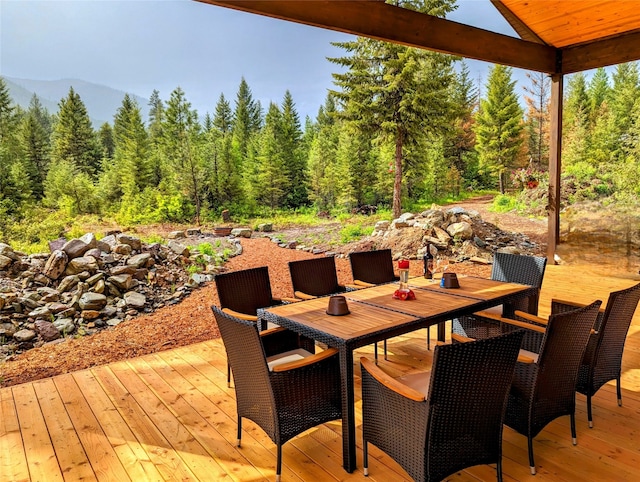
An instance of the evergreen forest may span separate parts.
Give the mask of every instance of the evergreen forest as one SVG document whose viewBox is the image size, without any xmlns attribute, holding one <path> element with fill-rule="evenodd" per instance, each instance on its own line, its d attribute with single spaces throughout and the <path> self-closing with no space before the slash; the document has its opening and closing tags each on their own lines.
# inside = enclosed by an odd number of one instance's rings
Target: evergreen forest
<svg viewBox="0 0 640 482">
<path fill-rule="evenodd" d="M 124 226 L 155 223 L 216 223 L 223 208 L 244 219 L 280 211 L 347 212 L 366 204 L 389 209 L 394 217 L 407 209 L 484 190 L 517 196 L 539 192 L 526 202 L 526 208 L 543 216 L 546 203 L 550 82 L 546 75 L 531 72 L 526 86 L 517 86 L 509 67 L 494 65 L 484 85 L 475 85 L 463 60 L 455 57 L 359 37 L 351 42 L 338 43 L 344 56 L 330 59 L 340 70 L 315 119 L 300 119 L 290 91 L 284 92 L 281 103 L 260 104 L 243 78 L 233 100 L 221 95 L 210 113 L 200 114 L 190 106 L 187 95 L 179 86 L 164 100 L 153 90 L 148 106 L 140 106 L 126 94 L 112 121 L 94 129 L 81 97 L 71 88 L 54 115 L 46 110 L 35 94 L 26 110 L 14 104 L 4 80 L 0 77 L 0 242 L 26 238 L 36 243 L 48 227 L 82 214 L 112 220 Z M 567 205 L 590 199 L 635 208 L 640 190 L 640 77 L 637 62 L 570 76 L 565 84 L 563 128 L 563 203 Z M 413 1 L 413 8 L 443 17 L 456 6 L 452 0 Z M 518 99 L 524 90 L 525 106 Z"/>
</svg>

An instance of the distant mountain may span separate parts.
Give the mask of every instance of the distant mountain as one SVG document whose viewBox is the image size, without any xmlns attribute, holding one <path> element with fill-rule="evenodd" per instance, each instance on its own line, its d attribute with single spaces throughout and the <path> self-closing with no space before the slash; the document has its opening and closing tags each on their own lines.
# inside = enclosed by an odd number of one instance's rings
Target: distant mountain
<svg viewBox="0 0 640 482">
<path fill-rule="evenodd" d="M 77 79 L 65 79 L 50 81 L 14 78 L 3 76 L 9 90 L 11 97 L 15 103 L 26 109 L 34 93 L 38 96 L 43 106 L 47 108 L 50 113 L 57 113 L 58 105 L 62 99 L 67 97 L 70 87 L 78 94 L 86 107 L 94 128 L 97 129 L 105 122 L 113 123 L 113 118 L 117 110 L 122 104 L 125 92 L 102 85 L 92 83 Z M 148 111 L 148 99 L 136 95 L 130 94 L 132 98 L 136 100 L 141 110 L 142 118 L 146 122 Z"/>
</svg>

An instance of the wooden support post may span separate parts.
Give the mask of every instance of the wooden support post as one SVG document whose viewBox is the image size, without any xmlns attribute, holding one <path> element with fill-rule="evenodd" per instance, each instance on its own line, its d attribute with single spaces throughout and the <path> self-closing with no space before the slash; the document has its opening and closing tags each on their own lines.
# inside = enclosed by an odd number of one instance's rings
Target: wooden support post
<svg viewBox="0 0 640 482">
<path fill-rule="evenodd" d="M 564 76 L 561 74 L 553 74 L 551 77 L 552 81 L 551 94 L 550 117 L 549 170 L 548 231 L 547 262 L 555 265 L 555 260 L 556 248 L 559 243 L 560 233 L 561 156 L 562 144 L 562 120 L 563 98 L 563 88 Z"/>
</svg>

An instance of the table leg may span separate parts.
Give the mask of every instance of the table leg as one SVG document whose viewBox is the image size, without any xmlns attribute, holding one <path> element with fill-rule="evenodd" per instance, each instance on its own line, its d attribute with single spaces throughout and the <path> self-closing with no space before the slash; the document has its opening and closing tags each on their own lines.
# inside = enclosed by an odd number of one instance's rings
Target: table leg
<svg viewBox="0 0 640 482">
<path fill-rule="evenodd" d="M 350 473 L 356 469 L 356 439 L 355 416 L 354 380 L 353 365 L 353 351 L 347 347 L 342 347 L 339 351 L 341 375 L 342 407 L 342 424 L 343 446 L 343 466 L 346 471 Z"/>
<path fill-rule="evenodd" d="M 446 329 L 445 322 L 439 322 L 437 326 L 437 337 L 438 341 L 443 342 L 447 341 L 446 340 Z"/>
</svg>

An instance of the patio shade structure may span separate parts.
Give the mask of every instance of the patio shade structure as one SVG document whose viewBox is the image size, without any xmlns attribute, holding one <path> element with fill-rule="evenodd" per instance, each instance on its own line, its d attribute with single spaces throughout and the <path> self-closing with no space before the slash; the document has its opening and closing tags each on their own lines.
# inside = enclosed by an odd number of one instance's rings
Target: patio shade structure
<svg viewBox="0 0 640 482">
<path fill-rule="evenodd" d="M 377 0 L 229 0 L 196 0 L 206 3 L 346 33 L 440 52 L 549 74 L 552 79 L 549 175 L 548 238 L 547 258 L 553 263 L 556 247 L 559 241 L 562 101 L 564 75 L 640 59 L 640 9 L 637 1 L 601 0 L 491 0 L 491 4 L 499 11 L 521 38 L 516 38 L 487 30 L 416 12 Z"/>
</svg>

